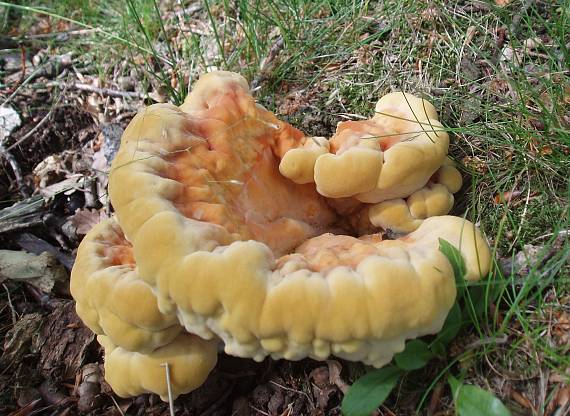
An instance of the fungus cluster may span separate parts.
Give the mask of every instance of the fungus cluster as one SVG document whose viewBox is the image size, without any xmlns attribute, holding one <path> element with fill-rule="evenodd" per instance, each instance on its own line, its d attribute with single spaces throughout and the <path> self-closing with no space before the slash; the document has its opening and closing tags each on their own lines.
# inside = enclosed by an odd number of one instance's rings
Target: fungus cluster
<svg viewBox="0 0 570 416">
<path fill-rule="evenodd" d="M 322 361 L 331 355 L 380 367 L 389 362 L 395 353 L 403 350 L 406 339 L 439 332 L 457 294 L 451 265 L 438 248 L 441 237 L 459 249 L 466 264 L 467 279 L 476 280 L 489 272 L 490 254 L 487 243 L 475 226 L 464 219 L 447 215 L 453 204 L 453 195 L 461 186 L 461 176 L 447 157 L 448 138 L 431 103 L 405 93 L 387 94 L 378 102 L 371 120 L 340 122 L 333 138 L 308 137 L 254 102 L 245 79 L 230 72 L 214 72 L 202 76 L 181 107 L 159 103 L 140 111 L 126 130 L 109 178 L 109 192 L 117 215 L 95 227 L 81 243 L 72 275 L 71 289 L 81 318 L 97 335 L 105 350 L 106 379 L 121 397 L 152 391 L 164 398 L 168 395 L 163 365 L 169 364 L 174 397 L 200 386 L 214 366 L 219 344 L 228 354 L 261 360 L 268 356 L 293 360 L 309 357 Z M 389 229 L 403 237 L 387 241 L 382 236 Z"/>
</svg>

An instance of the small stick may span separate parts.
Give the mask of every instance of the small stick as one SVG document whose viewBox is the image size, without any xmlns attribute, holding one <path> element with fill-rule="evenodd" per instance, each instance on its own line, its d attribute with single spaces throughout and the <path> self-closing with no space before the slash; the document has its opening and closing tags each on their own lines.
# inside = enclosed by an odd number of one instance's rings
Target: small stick
<svg viewBox="0 0 570 416">
<path fill-rule="evenodd" d="M 50 110 L 42 120 L 27 133 L 7 148 L 2 150 L 5 152 L 8 152 L 17 146 L 21 144 L 26 140 L 32 136 L 41 126 L 46 123 L 51 116 L 53 112 L 53 106 Z"/>
<path fill-rule="evenodd" d="M 11 310 L 11 316 L 13 324 L 14 326 L 17 322 L 17 315 L 12 303 L 10 294 L 9 290 L 5 284 L 2 284 L 6 292 L 7 296 L 8 304 Z"/>
<path fill-rule="evenodd" d="M 468 350 L 477 348 L 484 345 L 493 344 L 504 344 L 508 342 L 508 336 L 506 335 L 501 336 L 503 337 L 491 337 L 478 340 L 475 341 L 469 344 L 465 347 L 465 350 Z"/>
<path fill-rule="evenodd" d="M 251 83 L 252 87 L 252 91 L 256 91 L 260 89 L 262 82 L 267 79 L 267 74 L 273 65 L 275 59 L 280 52 L 283 48 L 284 44 L 284 40 L 280 35 L 275 42 L 271 47 L 269 51 L 268 56 L 261 61 L 259 70 L 258 74 Z"/>
<path fill-rule="evenodd" d="M 7 105 L 18 93 L 19 90 L 34 79 L 40 72 L 44 70 L 44 68 L 45 64 L 41 66 L 40 66 L 36 69 L 24 80 L 15 87 L 11 93 L 0 105 L 3 106 Z"/>
<path fill-rule="evenodd" d="M 25 187 L 22 176 L 21 171 L 17 162 L 13 155 L 7 151 L 1 143 L 0 146 L 0 156 L 4 156 L 4 157 L 9 163 L 13 171 L 15 178 L 17 184 L 18 190 L 23 197 L 28 197 L 25 191 Z"/>
<path fill-rule="evenodd" d="M 440 402 L 443 391 L 444 383 L 440 381 L 441 382 L 438 382 L 433 391 L 431 397 L 430 402 L 428 408 L 428 415 L 434 415 L 440 405 Z"/>
<path fill-rule="evenodd" d="M 48 112 L 36 126 L 35 126 L 28 132 L 14 143 L 4 150 L 5 152 L 9 152 L 17 146 L 21 144 L 29 138 L 32 137 L 35 132 L 49 120 L 54 110 L 57 106 L 67 90 L 66 86 L 58 96 Z"/>
<path fill-rule="evenodd" d="M 53 32 L 45 34 L 27 35 L 20 39 L 24 41 L 39 39 L 47 39 L 56 38 L 56 40 L 61 37 L 65 38 L 71 36 L 80 36 L 100 32 L 100 28 L 94 28 L 90 29 L 83 29 L 66 31 L 58 32 Z"/>
<path fill-rule="evenodd" d="M 121 416 L 125 416 L 124 412 L 122 410 L 116 400 L 114 396 L 115 395 L 111 395 L 111 398 L 115 406 L 121 415 Z"/>
<path fill-rule="evenodd" d="M 91 85 L 79 83 L 71 84 L 71 86 L 78 90 L 97 93 L 106 96 L 122 98 L 134 98 L 143 99 L 144 95 L 136 92 L 120 91 L 107 88 L 100 88 L 91 86 Z"/>
<path fill-rule="evenodd" d="M 165 371 L 167 386 L 168 397 L 170 416 L 175 416 L 174 409 L 172 390 L 171 382 L 170 377 L 170 371 L 168 362 L 161 364 L 161 366 L 165 367 Z"/>
<path fill-rule="evenodd" d="M 115 90 L 107 88 L 102 88 L 96 87 L 86 84 L 77 82 L 69 84 L 68 87 L 83 91 L 96 93 L 105 96 L 115 97 L 122 98 L 127 98 L 144 99 L 145 95 L 140 93 L 134 92 L 123 91 Z M 60 86 L 63 83 L 56 81 L 52 81 L 45 84 L 46 87 Z"/>
</svg>

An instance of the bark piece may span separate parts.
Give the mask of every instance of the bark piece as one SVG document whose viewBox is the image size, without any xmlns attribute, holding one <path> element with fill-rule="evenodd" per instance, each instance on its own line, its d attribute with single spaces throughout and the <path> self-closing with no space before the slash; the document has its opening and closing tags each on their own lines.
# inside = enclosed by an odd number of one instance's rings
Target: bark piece
<svg viewBox="0 0 570 416">
<path fill-rule="evenodd" d="M 80 370 L 88 354 L 92 349 L 96 337 L 89 329 L 84 326 L 75 311 L 75 302 L 67 301 L 63 303 L 47 316 L 40 330 L 36 345 L 40 353 L 39 371 L 47 378 L 56 373 L 64 379 L 74 378 L 76 373 Z"/>
<path fill-rule="evenodd" d="M 35 196 L 18 202 L 9 207 L 0 210 L 0 234 L 4 233 L 25 230 L 37 226 L 43 225 L 44 221 L 44 216 L 46 213 L 44 201 L 41 196 Z"/>
</svg>

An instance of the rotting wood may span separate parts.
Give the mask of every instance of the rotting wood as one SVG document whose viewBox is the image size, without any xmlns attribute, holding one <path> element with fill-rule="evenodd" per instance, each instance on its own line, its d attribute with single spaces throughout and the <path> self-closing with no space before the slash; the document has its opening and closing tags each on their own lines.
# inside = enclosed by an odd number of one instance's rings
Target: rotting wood
<svg viewBox="0 0 570 416">
<path fill-rule="evenodd" d="M 68 254 L 44 240 L 30 233 L 23 233 L 15 236 L 15 242 L 23 249 L 31 253 L 38 255 L 44 252 L 48 252 L 54 256 L 67 270 L 71 270 L 74 262 L 74 257 Z"/>
<path fill-rule="evenodd" d="M 45 221 L 45 215 L 47 214 L 43 197 L 37 195 L 18 202 L 9 207 L 0 210 L 0 234 L 24 230 L 34 227 L 43 225 Z"/>
<path fill-rule="evenodd" d="M 40 358 L 39 369 L 43 376 L 49 378 L 57 374 L 64 379 L 74 378 L 77 372 L 81 369 L 95 339 L 95 335 L 86 327 L 82 324 L 75 311 L 75 303 L 71 301 L 64 301 L 44 320 L 36 342 L 36 350 L 40 352 Z"/>
</svg>

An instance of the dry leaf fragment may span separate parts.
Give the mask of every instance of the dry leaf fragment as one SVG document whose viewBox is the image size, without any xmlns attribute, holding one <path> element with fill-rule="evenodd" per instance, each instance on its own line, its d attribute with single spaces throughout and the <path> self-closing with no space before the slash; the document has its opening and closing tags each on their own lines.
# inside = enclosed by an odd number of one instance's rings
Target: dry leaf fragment
<svg viewBox="0 0 570 416">
<path fill-rule="evenodd" d="M 522 192 L 520 191 L 509 191 L 501 193 L 495 195 L 493 199 L 495 204 L 499 204 L 504 203 L 510 204 L 513 200 L 522 194 Z"/>
<path fill-rule="evenodd" d="M 61 155 L 50 155 L 36 165 L 33 171 L 35 181 L 38 188 L 42 189 L 65 177 L 68 172 L 63 159 Z"/>
<path fill-rule="evenodd" d="M 158 89 L 156 89 L 151 92 L 148 95 L 149 98 L 158 103 L 162 103 L 166 102 L 167 98 L 165 94 L 163 94 L 163 92 Z"/>
<path fill-rule="evenodd" d="M 548 382 L 552 383 L 564 383 L 570 381 L 570 369 L 566 372 L 569 373 L 565 376 L 554 372 L 550 374 Z"/>
<path fill-rule="evenodd" d="M 440 14 L 440 12 L 438 8 L 434 6 L 433 6 L 426 8 L 421 14 L 422 19 L 425 21 L 432 21 L 436 19 Z"/>
<path fill-rule="evenodd" d="M 75 229 L 76 234 L 81 235 L 85 235 L 96 225 L 100 222 L 108 217 L 106 213 L 102 211 L 94 209 L 78 209 L 75 213 L 71 218 L 71 222 Z"/>
<path fill-rule="evenodd" d="M 81 371 L 81 382 L 78 387 L 78 391 L 79 399 L 77 404 L 79 412 L 87 413 L 99 408 L 103 402 L 103 396 L 100 395 L 101 391 L 101 383 L 102 377 L 100 368 L 97 363 L 91 363 L 84 366 Z"/>
<path fill-rule="evenodd" d="M 81 174 L 74 174 L 66 179 L 48 186 L 44 188 L 39 190 L 40 195 L 42 195 L 46 200 L 55 196 L 61 193 L 68 195 L 78 190 L 80 191 L 84 189 L 87 178 Z"/>
<path fill-rule="evenodd" d="M 462 160 L 462 164 L 468 168 L 481 174 L 486 173 L 488 169 L 487 164 L 485 161 L 477 156 L 465 156 Z"/>
<path fill-rule="evenodd" d="M 31 284 L 44 292 L 49 293 L 53 288 L 56 282 L 61 281 L 66 281 L 68 277 L 64 267 L 59 264 L 54 256 L 46 252 L 39 255 L 32 254 L 22 251 L 0 250 L 0 282 L 7 279 L 25 281 Z"/>
<path fill-rule="evenodd" d="M 501 268 L 506 275 L 510 275 L 511 273 L 523 276 L 527 275 L 533 267 L 537 267 L 544 262 L 548 255 L 544 250 L 544 246 L 525 245 L 522 250 L 517 253 L 513 259 L 508 258 L 501 261 Z"/>
<path fill-rule="evenodd" d="M 570 408 L 570 386 L 561 385 L 556 395 L 549 404 L 547 408 L 547 414 L 560 415 L 566 415 Z"/>
<path fill-rule="evenodd" d="M 334 360 L 326 360 L 329 371 L 329 379 L 330 383 L 336 385 L 345 395 L 348 390 L 349 386 L 346 382 L 344 382 L 340 376 L 342 370 L 342 366 L 338 361 Z"/>
<path fill-rule="evenodd" d="M 542 41 L 540 38 L 536 37 L 534 38 L 529 38 L 524 41 L 524 48 L 529 51 L 531 51 L 535 49 L 539 46 L 542 45 Z"/>
<path fill-rule="evenodd" d="M 528 398 L 523 395 L 525 394 L 520 393 L 512 388 L 511 392 L 511 396 L 517 403 L 526 408 L 529 409 L 533 410 L 535 413 L 535 409 L 533 405 Z"/>
<path fill-rule="evenodd" d="M 558 345 L 570 345 L 570 314 L 564 312 L 559 314 L 556 320 L 556 322 L 553 326 L 553 333 L 556 339 Z"/>
<path fill-rule="evenodd" d="M 20 126 L 21 122 L 20 116 L 18 114 L 12 107 L 8 106 L 0 106 L 0 140 L 7 136 L 16 128 Z"/>
</svg>

